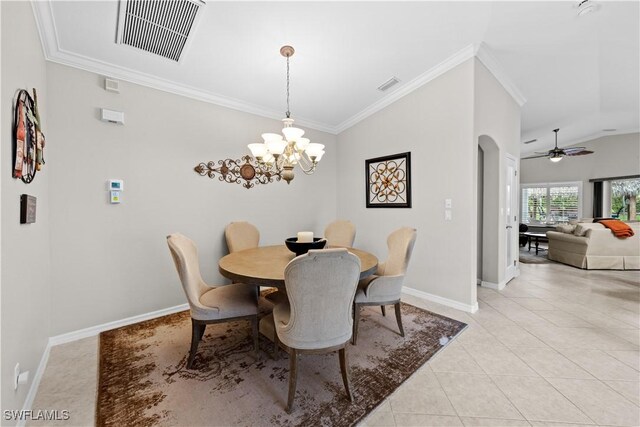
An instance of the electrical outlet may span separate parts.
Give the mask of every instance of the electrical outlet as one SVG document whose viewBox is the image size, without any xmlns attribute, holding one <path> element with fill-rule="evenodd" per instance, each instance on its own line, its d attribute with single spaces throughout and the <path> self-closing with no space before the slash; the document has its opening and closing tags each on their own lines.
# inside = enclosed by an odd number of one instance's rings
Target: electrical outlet
<svg viewBox="0 0 640 427">
<path fill-rule="evenodd" d="M 17 390 L 18 386 L 18 381 L 20 374 L 20 367 L 19 363 L 17 363 L 14 368 L 14 376 L 13 380 L 14 386 L 14 390 Z"/>
</svg>

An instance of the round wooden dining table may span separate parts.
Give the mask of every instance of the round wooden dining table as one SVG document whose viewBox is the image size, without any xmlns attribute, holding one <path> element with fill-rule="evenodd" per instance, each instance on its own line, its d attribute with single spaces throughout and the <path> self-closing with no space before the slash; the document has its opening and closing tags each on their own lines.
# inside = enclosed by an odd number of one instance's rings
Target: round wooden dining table
<svg viewBox="0 0 640 427">
<path fill-rule="evenodd" d="M 284 287 L 284 272 L 286 266 L 296 255 L 289 251 L 285 245 L 277 245 L 252 248 L 228 254 L 219 260 L 219 272 L 224 276 L 236 282 L 241 282 L 259 286 Z M 352 253 L 359 257 L 361 264 L 360 280 L 367 277 L 377 271 L 378 259 L 368 252 L 352 248 L 346 248 Z"/>
</svg>

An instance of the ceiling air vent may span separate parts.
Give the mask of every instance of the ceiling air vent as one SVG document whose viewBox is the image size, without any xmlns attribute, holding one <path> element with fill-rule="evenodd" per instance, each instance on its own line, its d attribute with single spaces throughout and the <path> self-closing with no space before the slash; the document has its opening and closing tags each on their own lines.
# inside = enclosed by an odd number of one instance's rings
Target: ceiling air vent
<svg viewBox="0 0 640 427">
<path fill-rule="evenodd" d="M 156 1 L 144 0 L 120 0 L 117 39 L 117 43 L 131 46 L 166 58 L 175 61 L 179 61 L 194 27 L 200 11 L 204 3 L 199 0 L 160 0 Z"/>
<path fill-rule="evenodd" d="M 378 87 L 378 90 L 383 91 L 385 91 L 399 82 L 399 79 L 395 78 L 397 77 L 393 77 L 391 78 Z"/>
</svg>

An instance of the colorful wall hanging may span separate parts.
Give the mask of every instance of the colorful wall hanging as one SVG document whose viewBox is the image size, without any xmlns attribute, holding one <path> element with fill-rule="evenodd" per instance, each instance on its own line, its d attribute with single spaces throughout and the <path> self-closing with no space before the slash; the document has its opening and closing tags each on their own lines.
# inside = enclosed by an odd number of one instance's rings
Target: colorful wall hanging
<svg viewBox="0 0 640 427">
<path fill-rule="evenodd" d="M 33 99 L 26 90 L 19 90 L 14 111 L 13 136 L 13 178 L 20 179 L 27 184 L 31 183 L 35 177 L 37 171 L 41 170 L 45 162 L 44 157 L 45 138 L 43 133 L 41 120 L 39 115 L 36 89 L 33 88 Z"/>
</svg>

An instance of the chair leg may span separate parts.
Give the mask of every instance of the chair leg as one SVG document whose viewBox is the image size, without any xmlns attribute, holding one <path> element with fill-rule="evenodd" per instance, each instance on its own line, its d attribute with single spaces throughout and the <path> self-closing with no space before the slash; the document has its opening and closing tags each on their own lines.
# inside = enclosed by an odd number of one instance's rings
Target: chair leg
<svg viewBox="0 0 640 427">
<path fill-rule="evenodd" d="M 203 324 L 199 331 L 199 335 L 198 340 L 201 341 L 204 335 L 206 327 L 206 324 Z"/>
<path fill-rule="evenodd" d="M 352 339 L 352 345 L 356 345 L 357 341 L 358 329 L 360 314 L 360 307 L 358 304 L 354 304 L 354 315 Z"/>
<path fill-rule="evenodd" d="M 279 360 L 279 340 L 276 332 L 274 332 L 273 343 L 274 343 L 274 347 L 273 354 L 272 356 L 274 360 Z"/>
<path fill-rule="evenodd" d="M 256 317 L 252 318 L 251 322 L 252 324 L 252 331 L 254 343 L 254 349 L 255 355 L 258 359 L 259 355 L 259 338 L 258 323 L 258 319 L 256 314 Z"/>
<path fill-rule="evenodd" d="M 192 318 L 192 335 L 191 346 L 187 364 L 187 369 L 192 369 L 200 338 L 203 334 L 206 325 L 198 323 Z"/>
<path fill-rule="evenodd" d="M 383 316 L 386 316 L 386 309 L 384 305 L 379 306 L 381 307 L 381 311 Z"/>
<path fill-rule="evenodd" d="M 339 350 L 339 355 L 340 365 L 342 377 L 346 392 L 348 400 L 352 402 L 352 395 L 350 389 L 350 384 L 349 371 L 347 361 L 346 346 Z"/>
<path fill-rule="evenodd" d="M 297 373 L 298 367 L 297 363 L 298 355 L 297 350 L 292 348 L 289 355 L 290 359 L 290 370 L 289 381 L 288 404 L 287 402 L 286 412 L 290 414 L 292 412 L 295 395 L 297 384 Z"/>
<path fill-rule="evenodd" d="M 401 317 L 401 303 L 399 302 L 395 304 L 395 310 L 396 318 L 401 336 L 403 337 L 405 336 Z"/>
</svg>

